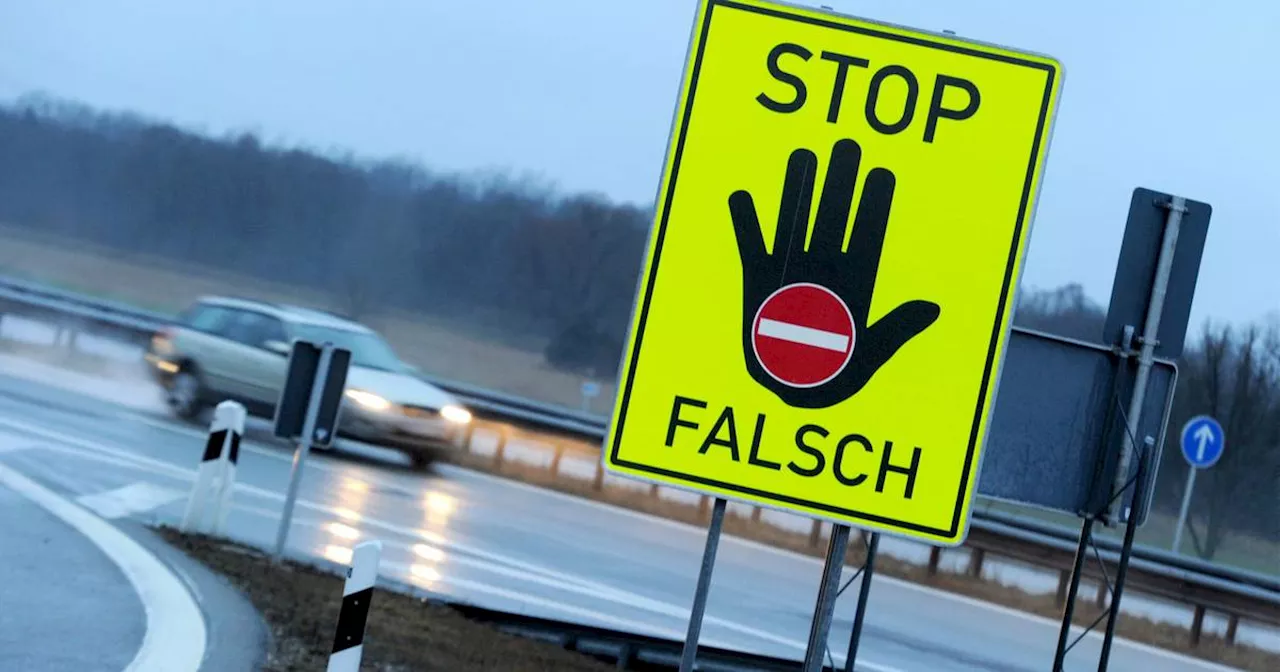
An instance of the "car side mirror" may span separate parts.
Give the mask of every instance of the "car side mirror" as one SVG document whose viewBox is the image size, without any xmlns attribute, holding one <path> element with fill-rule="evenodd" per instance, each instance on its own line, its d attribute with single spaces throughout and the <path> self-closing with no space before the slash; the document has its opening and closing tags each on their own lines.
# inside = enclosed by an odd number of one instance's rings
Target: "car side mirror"
<svg viewBox="0 0 1280 672">
<path fill-rule="evenodd" d="M 291 345 L 282 341 L 272 339 L 264 342 L 263 347 L 268 351 L 284 356 L 288 356 L 291 352 Z"/>
</svg>

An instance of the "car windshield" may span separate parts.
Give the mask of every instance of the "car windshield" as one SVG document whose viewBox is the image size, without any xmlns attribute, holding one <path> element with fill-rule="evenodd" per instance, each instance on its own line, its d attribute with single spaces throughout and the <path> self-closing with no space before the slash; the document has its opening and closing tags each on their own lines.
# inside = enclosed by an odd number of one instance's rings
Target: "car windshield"
<svg viewBox="0 0 1280 672">
<path fill-rule="evenodd" d="M 409 369 L 398 357 L 389 345 L 381 337 L 374 333 L 340 329 L 318 325 L 296 323 L 291 326 L 295 336 L 299 339 L 318 344 L 328 341 L 341 348 L 348 349 L 351 353 L 351 365 L 384 371 L 403 372 Z"/>
</svg>

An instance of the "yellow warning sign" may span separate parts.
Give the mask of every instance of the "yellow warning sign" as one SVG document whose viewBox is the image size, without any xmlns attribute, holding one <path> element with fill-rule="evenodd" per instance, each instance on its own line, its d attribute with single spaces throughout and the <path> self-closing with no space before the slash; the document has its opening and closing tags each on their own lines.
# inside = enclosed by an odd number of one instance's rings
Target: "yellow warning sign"
<svg viewBox="0 0 1280 672">
<path fill-rule="evenodd" d="M 699 7 L 603 463 L 612 472 L 945 545 L 962 543 L 1008 335 L 1013 304 L 1062 75 L 1060 65 L 1051 58 L 757 0 L 703 0 Z"/>
</svg>

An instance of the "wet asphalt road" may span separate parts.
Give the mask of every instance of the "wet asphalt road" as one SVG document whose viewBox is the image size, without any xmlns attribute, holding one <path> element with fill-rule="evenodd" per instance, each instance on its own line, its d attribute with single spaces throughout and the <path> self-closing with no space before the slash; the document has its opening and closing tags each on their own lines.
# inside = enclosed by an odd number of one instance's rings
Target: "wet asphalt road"
<svg viewBox="0 0 1280 672">
<path fill-rule="evenodd" d="M 398 454 L 359 445 L 337 454 L 313 454 L 304 473 L 288 553 L 345 561 L 351 545 L 374 537 L 384 542 L 382 573 L 453 599 L 496 609 L 682 639 L 702 548 L 704 531 L 449 466 L 427 476 L 409 471 Z M 0 461 L 72 498 L 83 498 L 112 515 L 176 524 L 180 519 L 204 438 L 204 429 L 53 387 L 0 375 Z M 1045 670 L 1051 662 L 1057 624 L 891 579 L 876 578 L 857 667 L 871 671 L 926 670 L 933 672 Z M 707 644 L 796 659 L 802 657 L 821 566 L 816 560 L 725 537 L 714 576 L 702 641 Z M 272 544 L 290 468 L 291 448 L 269 440 L 260 422 L 242 450 L 228 531 L 231 537 L 265 548 Z M 1111 669 L 1179 672 L 1216 667 L 1122 642 L 1113 651 Z M 857 592 L 854 585 L 840 599 L 831 640 L 835 661 L 842 662 Z M 1080 670 L 1097 659 L 1098 640 L 1090 637 L 1071 656 Z"/>
<path fill-rule="evenodd" d="M 0 484 L 0 565 L 3 569 L 3 580 L 0 584 L 0 670 L 38 670 L 42 672 L 117 672 L 131 661 L 142 642 L 146 621 L 143 605 L 125 576 L 110 559 L 76 530 L 14 490 Z M 12 437 L 4 442 L 14 446 Z"/>
</svg>

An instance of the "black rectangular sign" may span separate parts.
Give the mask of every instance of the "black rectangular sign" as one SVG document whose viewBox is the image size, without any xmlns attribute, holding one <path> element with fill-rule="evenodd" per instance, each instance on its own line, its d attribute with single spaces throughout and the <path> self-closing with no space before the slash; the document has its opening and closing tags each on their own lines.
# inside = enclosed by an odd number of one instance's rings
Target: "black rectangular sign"
<svg viewBox="0 0 1280 672">
<path fill-rule="evenodd" d="M 1114 280 L 1104 332 L 1104 343 L 1110 346 L 1121 345 L 1125 325 L 1133 325 L 1138 336 L 1143 332 L 1172 199 L 1171 195 L 1138 187 L 1133 193 Z M 1212 209 L 1209 204 L 1185 199 L 1186 210 L 1181 217 L 1170 274 L 1157 335 L 1158 342 L 1153 353 L 1158 358 L 1175 359 L 1182 353 Z M 1136 350 L 1139 344 L 1135 342 L 1131 345 Z"/>
<path fill-rule="evenodd" d="M 286 382 L 276 407 L 274 422 L 274 434 L 279 437 L 294 440 L 303 439 L 308 411 L 321 362 L 324 348 L 311 342 L 298 340 L 293 343 L 290 355 Z M 312 436 L 307 437 L 312 445 L 327 446 L 331 444 L 336 430 L 351 356 L 350 350 L 333 347 L 319 400 Z"/>
</svg>

